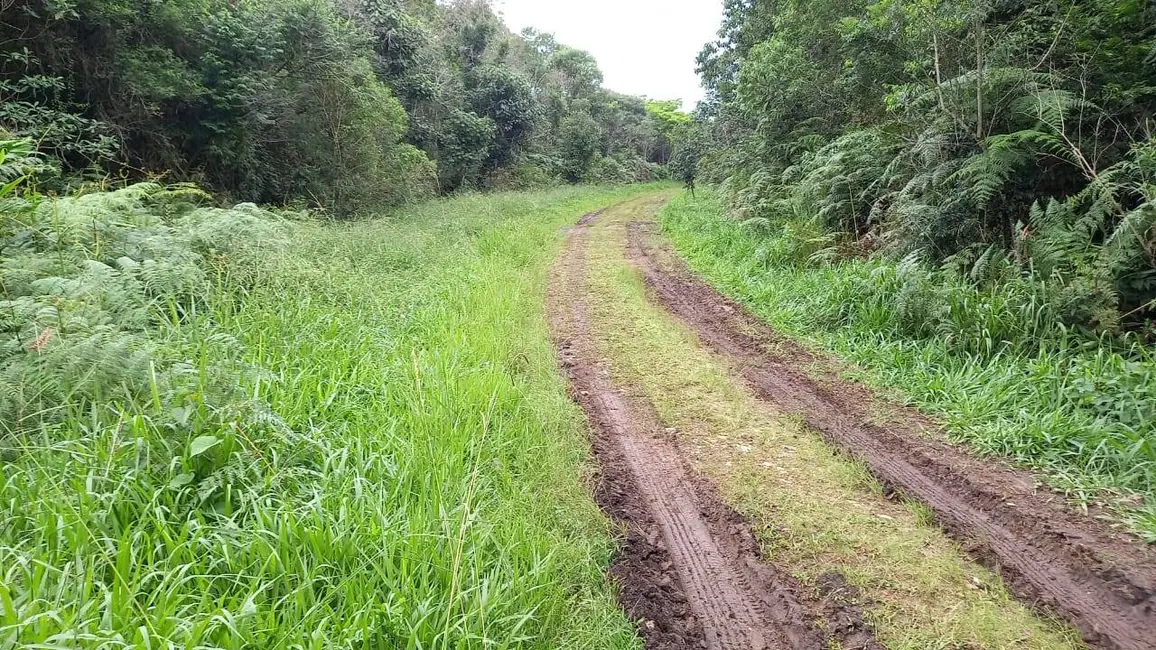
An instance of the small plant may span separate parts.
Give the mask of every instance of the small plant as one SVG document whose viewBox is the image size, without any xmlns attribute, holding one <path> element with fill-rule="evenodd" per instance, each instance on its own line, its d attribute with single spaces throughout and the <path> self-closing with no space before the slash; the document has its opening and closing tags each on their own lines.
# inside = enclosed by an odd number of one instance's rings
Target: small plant
<svg viewBox="0 0 1156 650">
<path fill-rule="evenodd" d="M 36 153 L 33 149 L 31 142 L 25 139 L 0 139 L 0 201 L 15 194 L 20 185 L 26 181 L 30 172 L 34 167 L 33 163 L 36 159 Z M 4 132 L 0 132 L 1 137 Z"/>
</svg>

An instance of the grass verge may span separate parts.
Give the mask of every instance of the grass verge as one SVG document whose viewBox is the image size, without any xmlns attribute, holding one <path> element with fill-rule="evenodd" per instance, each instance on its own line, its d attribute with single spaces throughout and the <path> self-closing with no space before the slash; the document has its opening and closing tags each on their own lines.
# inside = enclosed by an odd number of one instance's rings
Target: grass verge
<svg viewBox="0 0 1156 650">
<path fill-rule="evenodd" d="M 864 467 L 837 454 L 800 423 L 777 412 L 751 394 L 734 369 L 699 346 L 693 333 L 647 299 L 639 273 L 623 258 L 627 223 L 647 216 L 644 204 L 630 204 L 606 212 L 592 233 L 589 254 L 591 330 L 621 385 L 633 386 L 655 406 L 664 423 L 676 431 L 683 453 L 719 487 L 725 499 L 754 523 L 766 556 L 819 594 L 837 573 L 858 590 L 858 598 L 880 641 L 892 649 L 963 648 L 1082 648 L 1078 635 L 1060 623 L 1042 619 L 1011 597 L 998 577 L 972 562 L 940 531 L 918 505 L 890 501 Z"/>
<path fill-rule="evenodd" d="M 781 249 L 793 246 L 788 233 L 771 236 L 757 233 L 728 218 L 717 196 L 705 190 L 695 199 L 680 196 L 662 213 L 663 230 L 692 268 L 725 294 L 737 300 L 779 330 L 856 364 L 849 374 L 941 419 L 953 441 L 965 443 L 981 454 L 999 455 L 1040 471 L 1049 482 L 1081 504 L 1107 505 L 1139 535 L 1156 542 L 1156 417 L 1156 360 L 1148 349 L 1134 345 L 1123 351 L 1073 333 L 1057 340 L 1002 340 L 990 332 L 1016 330 L 1015 325 L 995 322 L 1028 319 L 1006 295 L 963 287 L 938 290 L 935 296 L 923 296 L 918 277 L 906 278 L 903 266 L 884 259 L 850 260 L 827 264 L 783 263 Z M 913 338 L 901 321 L 926 310 L 948 311 L 957 324 L 948 332 Z"/>
<path fill-rule="evenodd" d="M 151 333 L 155 347 L 180 360 L 167 371 L 193 377 L 174 393 L 159 375 L 139 399 L 97 402 L 6 442 L 0 471 L 0 647 L 366 648 L 638 648 L 633 627 L 619 611 L 604 572 L 613 550 L 610 530 L 583 485 L 589 459 L 581 418 L 557 373 L 543 315 L 546 272 L 561 240 L 561 229 L 582 214 L 644 191 L 636 187 L 616 189 L 573 188 L 436 201 L 381 220 L 345 225 L 293 224 L 289 248 L 266 262 L 261 280 L 228 278 L 199 314 L 174 319 Z M 226 402 L 205 399 L 214 383 L 237 383 Z"/>
</svg>

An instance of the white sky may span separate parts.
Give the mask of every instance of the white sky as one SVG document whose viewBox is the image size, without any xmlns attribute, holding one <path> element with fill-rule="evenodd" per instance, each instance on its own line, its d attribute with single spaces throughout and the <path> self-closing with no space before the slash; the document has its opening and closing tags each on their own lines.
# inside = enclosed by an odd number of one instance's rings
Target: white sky
<svg viewBox="0 0 1156 650">
<path fill-rule="evenodd" d="M 598 61 L 605 78 L 604 87 L 623 93 L 646 96 L 653 99 L 682 99 L 684 110 L 691 111 L 703 95 L 695 69 L 695 59 L 704 44 L 714 39 L 721 21 L 722 0 L 495 0 L 494 5 L 512 31 L 518 32 L 527 27 L 554 34 L 560 43 L 590 52 Z"/>
</svg>

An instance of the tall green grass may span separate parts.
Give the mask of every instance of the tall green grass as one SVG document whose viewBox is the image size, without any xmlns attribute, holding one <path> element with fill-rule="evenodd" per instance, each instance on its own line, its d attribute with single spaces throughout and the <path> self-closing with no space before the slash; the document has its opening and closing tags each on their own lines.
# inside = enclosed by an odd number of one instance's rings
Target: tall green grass
<svg viewBox="0 0 1156 650">
<path fill-rule="evenodd" d="M 776 328 L 855 363 L 863 380 L 890 391 L 942 419 L 952 437 L 985 454 L 1003 456 L 1042 471 L 1051 483 L 1082 503 L 1107 503 L 1146 538 L 1156 542 L 1156 357 L 1151 349 L 1136 341 L 1097 340 L 1063 328 L 1030 280 L 1008 282 L 980 289 L 965 280 L 928 268 L 912 259 L 900 261 L 880 258 L 829 261 L 808 252 L 807 240 L 788 230 L 773 234 L 754 230 L 728 218 L 717 196 L 704 190 L 696 200 L 683 196 L 663 212 L 663 228 L 690 265 L 726 294 L 738 299 Z"/>
<path fill-rule="evenodd" d="M 264 260 L 260 275 L 227 266 L 197 313 L 158 319 L 150 333 L 153 379 L 135 397 L 70 404 L 63 415 L 5 437 L 0 476 L 0 648 L 637 648 L 633 627 L 618 610 L 604 572 L 613 549 L 608 527 L 583 486 L 588 461 L 580 414 L 566 396 L 546 333 L 543 310 L 546 273 L 565 225 L 589 211 L 643 190 L 566 188 L 546 192 L 467 197 L 430 203 L 381 220 L 345 225 L 293 224 L 287 249 Z"/>
</svg>

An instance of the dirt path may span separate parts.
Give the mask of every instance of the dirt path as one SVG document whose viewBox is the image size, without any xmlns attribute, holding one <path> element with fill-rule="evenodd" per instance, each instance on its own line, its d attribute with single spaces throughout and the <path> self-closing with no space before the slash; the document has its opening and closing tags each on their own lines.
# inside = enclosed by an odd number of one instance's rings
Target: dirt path
<svg viewBox="0 0 1156 650">
<path fill-rule="evenodd" d="M 819 380 L 805 370 L 820 361 L 793 342 L 780 336 L 687 271 L 686 266 L 657 240 L 653 223 L 639 223 L 631 226 L 629 254 L 641 270 L 653 297 L 693 329 L 704 346 L 727 359 L 759 396 L 802 420 L 834 446 L 863 461 L 880 480 L 931 508 L 941 526 L 964 544 L 969 552 L 1002 574 L 1017 596 L 1030 603 L 1041 603 L 1069 619 L 1093 646 L 1125 650 L 1156 649 L 1156 553 L 1097 519 L 1073 512 L 1060 497 L 1039 486 L 1031 475 L 977 459 L 927 433 L 935 426 L 911 411 L 887 405 L 864 388 L 841 379 L 828 370 Z"/>
<path fill-rule="evenodd" d="M 586 216 L 567 236 L 567 246 L 552 276 L 549 307 L 551 327 L 575 395 L 595 429 L 592 443 L 602 471 L 597 496 L 602 507 L 626 528 L 625 548 L 611 571 L 620 584 L 622 605 L 641 625 L 649 649 L 704 647 L 713 650 L 823 648 L 835 641 L 844 649 L 877 647 L 857 611 L 834 602 L 821 607 L 800 600 L 794 580 L 762 561 L 751 528 L 721 500 L 711 484 L 691 471 L 649 404 L 612 380 L 605 360 L 599 357 L 591 337 L 586 275 L 586 251 L 590 226 L 601 213 Z"/>
</svg>

